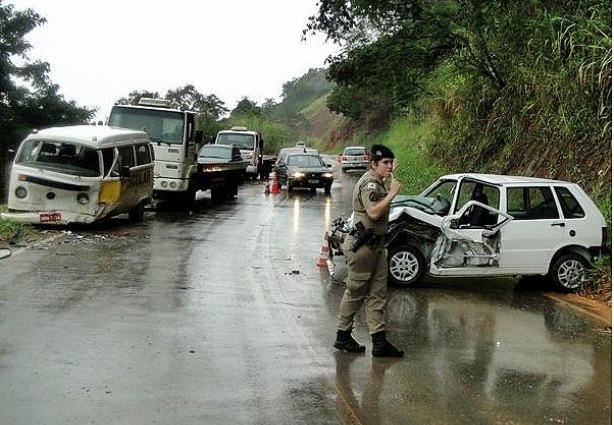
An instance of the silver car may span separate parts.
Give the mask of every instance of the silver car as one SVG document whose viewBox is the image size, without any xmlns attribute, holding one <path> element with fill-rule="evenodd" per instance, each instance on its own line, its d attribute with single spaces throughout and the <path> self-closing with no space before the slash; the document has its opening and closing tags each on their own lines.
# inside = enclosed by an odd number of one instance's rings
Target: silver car
<svg viewBox="0 0 614 425">
<path fill-rule="evenodd" d="M 350 170 L 365 170 L 369 168 L 370 155 L 369 151 L 363 146 L 350 146 L 345 148 L 343 152 L 339 157 L 338 161 L 343 172 L 346 172 Z"/>
</svg>

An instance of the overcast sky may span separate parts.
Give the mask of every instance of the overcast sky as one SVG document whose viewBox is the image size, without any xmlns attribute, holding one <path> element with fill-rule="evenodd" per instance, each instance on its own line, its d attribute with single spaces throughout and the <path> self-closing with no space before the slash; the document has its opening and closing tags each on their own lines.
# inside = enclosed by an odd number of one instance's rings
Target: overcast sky
<svg viewBox="0 0 614 425">
<path fill-rule="evenodd" d="M 115 101 L 135 90 L 158 91 L 162 97 L 168 91 L 191 83 L 203 95 L 216 94 L 230 110 L 245 96 L 260 104 L 267 98 L 280 99 L 283 84 L 306 73 L 311 68 L 323 67 L 326 57 L 339 49 L 331 43 L 325 43 L 323 36 L 309 36 L 306 42 L 300 40 L 309 16 L 315 14 L 317 0 L 5 0 L 4 4 L 14 4 L 16 11 L 30 7 L 47 19 L 47 23 L 29 33 L 27 39 L 33 47 L 28 54 L 31 60 L 39 59 L 50 63 L 50 76 L 67 100 L 75 100 L 79 106 L 99 108 L 98 118 L 104 118 Z"/>
</svg>

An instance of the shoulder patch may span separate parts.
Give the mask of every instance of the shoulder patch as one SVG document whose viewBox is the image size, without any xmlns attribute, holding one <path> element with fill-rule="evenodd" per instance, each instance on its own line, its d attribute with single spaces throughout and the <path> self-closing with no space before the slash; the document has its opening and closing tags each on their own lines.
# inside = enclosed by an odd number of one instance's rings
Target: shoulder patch
<svg viewBox="0 0 614 425">
<path fill-rule="evenodd" d="M 367 187 L 367 189 L 371 190 L 375 190 L 376 188 L 377 187 L 375 182 L 368 182 Z"/>
</svg>

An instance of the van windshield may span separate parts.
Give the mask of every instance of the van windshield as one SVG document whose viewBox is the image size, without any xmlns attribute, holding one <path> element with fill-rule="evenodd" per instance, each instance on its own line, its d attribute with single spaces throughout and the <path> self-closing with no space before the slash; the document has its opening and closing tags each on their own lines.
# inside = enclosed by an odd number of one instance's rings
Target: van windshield
<svg viewBox="0 0 614 425">
<path fill-rule="evenodd" d="M 60 141 L 42 140 L 29 140 L 25 141 L 15 162 L 17 164 L 55 171 L 76 176 L 89 177 L 95 177 L 100 176 L 101 171 L 99 154 L 97 150 L 79 144 Z"/>
<path fill-rule="evenodd" d="M 255 140 L 254 136 L 250 134 L 232 133 L 222 133 L 217 136 L 216 144 L 227 145 L 234 145 L 238 147 L 242 150 L 253 150 L 255 146 Z"/>
</svg>

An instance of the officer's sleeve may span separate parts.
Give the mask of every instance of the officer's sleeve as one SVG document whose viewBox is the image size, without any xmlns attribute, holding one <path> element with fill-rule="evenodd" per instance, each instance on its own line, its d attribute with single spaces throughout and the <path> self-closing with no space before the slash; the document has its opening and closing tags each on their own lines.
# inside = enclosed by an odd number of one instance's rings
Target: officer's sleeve
<svg viewBox="0 0 614 425">
<path fill-rule="evenodd" d="M 379 190 L 377 181 L 371 180 L 366 180 L 361 187 L 360 193 L 359 195 L 361 204 L 363 205 L 365 211 L 370 207 L 374 205 L 380 201 L 385 195 Z"/>
</svg>

